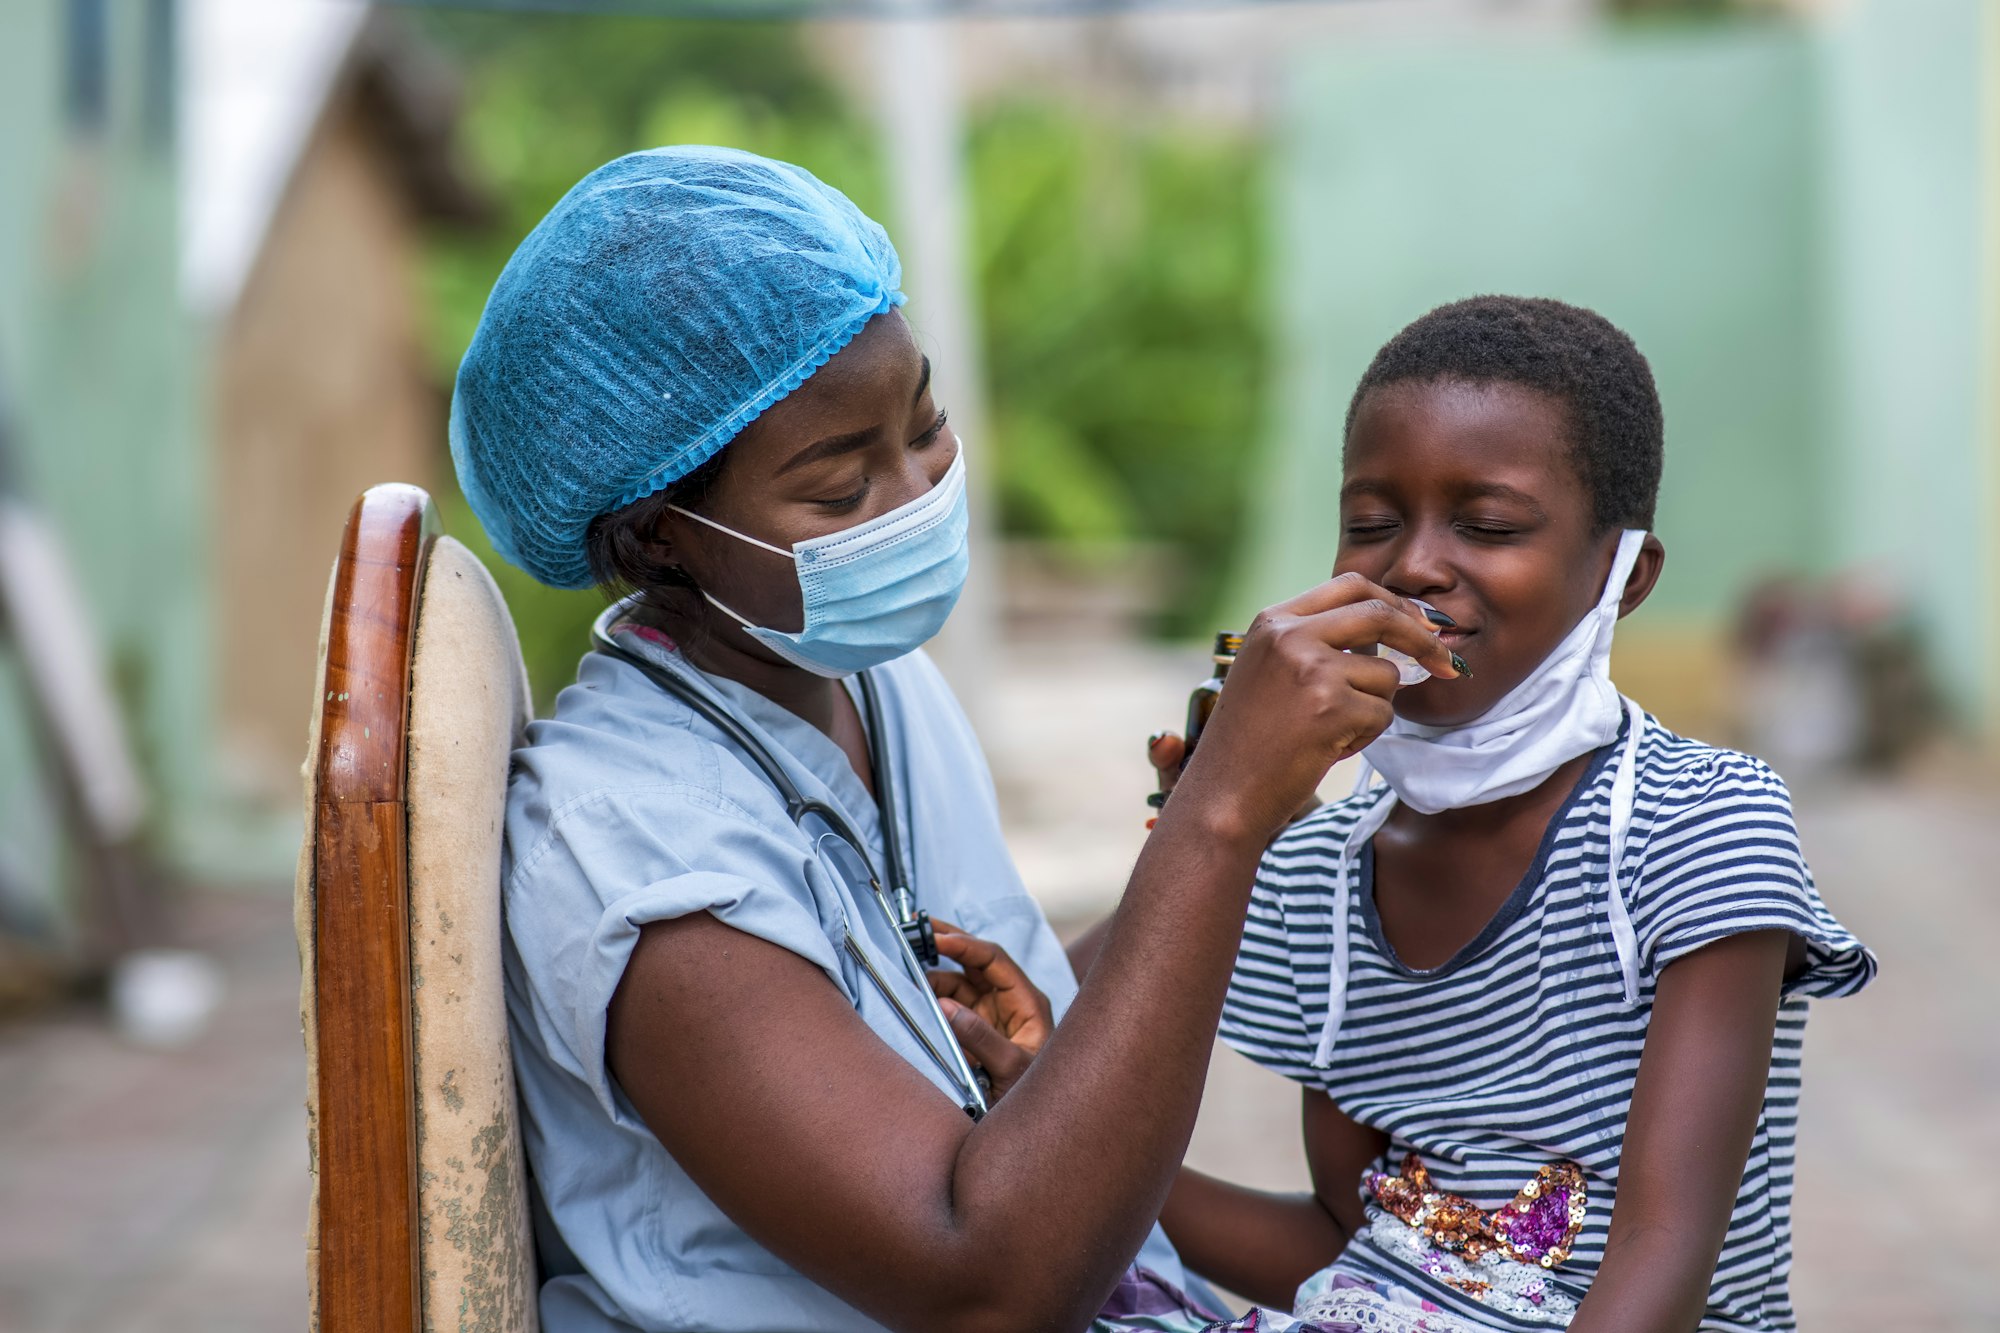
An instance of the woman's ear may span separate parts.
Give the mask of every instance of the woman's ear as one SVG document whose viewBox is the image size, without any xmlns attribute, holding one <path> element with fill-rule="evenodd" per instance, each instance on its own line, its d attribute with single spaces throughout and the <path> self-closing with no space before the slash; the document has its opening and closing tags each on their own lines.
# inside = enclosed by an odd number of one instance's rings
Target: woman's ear
<svg viewBox="0 0 2000 1333">
<path fill-rule="evenodd" d="M 1641 549 L 1627 580 L 1619 605 L 1619 615 L 1621 619 L 1637 609 L 1648 597 L 1653 590 L 1664 567 L 1665 553 L 1663 544 L 1655 535 L 1648 533 L 1643 540 Z"/>
<path fill-rule="evenodd" d="M 674 517 L 670 513 L 662 511 L 656 515 L 645 531 L 645 543 L 650 555 L 663 561 L 670 561 L 676 551 L 670 530 L 670 520 Z"/>
</svg>

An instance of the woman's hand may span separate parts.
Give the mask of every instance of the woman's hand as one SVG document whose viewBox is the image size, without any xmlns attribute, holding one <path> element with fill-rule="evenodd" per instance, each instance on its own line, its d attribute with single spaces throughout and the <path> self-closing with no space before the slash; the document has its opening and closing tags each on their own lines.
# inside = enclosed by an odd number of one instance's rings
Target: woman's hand
<svg viewBox="0 0 2000 1333">
<path fill-rule="evenodd" d="M 1396 666 L 1373 653 L 1377 644 L 1397 648 L 1443 680 L 1460 675 L 1452 656 L 1418 606 L 1354 574 L 1343 574 L 1306 594 L 1261 613 L 1251 625 L 1194 755 L 1189 758 L 1180 737 L 1157 736 L 1148 750 L 1164 789 L 1199 787 L 1198 804 L 1225 829 L 1268 841 L 1312 802 L 1318 785 L 1331 765 L 1360 752 L 1394 719 L 1392 700 L 1401 683 Z M 1168 807 L 1184 813 L 1190 803 L 1184 799 Z"/>
<path fill-rule="evenodd" d="M 1162 799 L 1154 804 L 1162 804 L 1165 795 L 1170 794 L 1178 779 L 1186 758 L 1185 740 L 1176 733 L 1170 731 L 1157 733 L 1149 739 L 1147 752 L 1149 761 L 1155 770 L 1158 791 Z M 1320 807 L 1322 803 L 1316 791 L 1299 808 L 1292 816 L 1292 822 L 1296 822 Z"/>
<path fill-rule="evenodd" d="M 936 918 L 932 919 L 939 953 L 959 964 L 960 970 L 932 970 L 928 977 L 958 1041 L 970 1060 L 985 1072 L 991 1083 L 991 1099 L 996 1102 L 1020 1079 L 1055 1028 L 1050 1003 L 1003 948 Z"/>
</svg>

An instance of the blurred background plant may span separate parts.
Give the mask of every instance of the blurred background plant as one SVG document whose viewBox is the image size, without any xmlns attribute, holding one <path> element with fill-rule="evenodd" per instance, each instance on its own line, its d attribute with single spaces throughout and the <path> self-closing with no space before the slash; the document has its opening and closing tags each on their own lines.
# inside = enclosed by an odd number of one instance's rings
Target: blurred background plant
<svg viewBox="0 0 2000 1333">
<path fill-rule="evenodd" d="M 1262 309 L 1261 139 L 1247 128 L 1094 107 L 1031 91 L 982 100 L 971 114 L 967 155 L 976 292 L 987 362 L 991 444 L 1003 536 L 1058 549 L 1076 566 L 1114 571 L 1135 542 L 1171 568 L 1172 602 L 1149 610 L 1154 631 L 1179 638 L 1207 628 L 1227 584 L 1260 429 L 1266 350 Z M 464 77 L 463 152 L 498 206 L 492 227 L 436 231 L 424 257 L 428 350 L 435 375 L 448 384 L 495 278 L 519 239 L 582 174 L 621 152 L 666 143 L 725 143 L 798 163 L 843 189 L 873 216 L 887 213 L 879 131 L 817 59 L 802 27 L 780 23 L 680 22 L 665 42 L 657 20 L 425 11 L 412 16 Z M 515 611 L 536 692 L 543 705 L 571 678 L 597 596 L 545 589 L 481 547 Z M 477 531 L 455 494 L 443 495 L 450 531 Z"/>
</svg>

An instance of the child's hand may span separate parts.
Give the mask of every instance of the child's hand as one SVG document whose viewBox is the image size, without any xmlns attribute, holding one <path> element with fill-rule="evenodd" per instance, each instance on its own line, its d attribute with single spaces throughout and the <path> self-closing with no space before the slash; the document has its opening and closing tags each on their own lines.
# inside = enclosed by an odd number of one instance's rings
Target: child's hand
<svg viewBox="0 0 2000 1333">
<path fill-rule="evenodd" d="M 962 971 L 931 970 L 929 980 L 962 1048 L 972 1062 L 984 1070 L 992 1084 L 992 1098 L 995 1102 L 1020 1078 L 1053 1031 L 1054 1022 L 1049 1001 L 1001 946 L 966 933 L 945 921 L 932 918 L 939 953 L 959 964 Z"/>
<path fill-rule="evenodd" d="M 1177 733 L 1165 731 L 1156 734 L 1148 740 L 1148 758 L 1157 775 L 1158 790 L 1162 795 L 1171 792 L 1180 775 L 1186 754 L 1185 742 Z"/>
</svg>

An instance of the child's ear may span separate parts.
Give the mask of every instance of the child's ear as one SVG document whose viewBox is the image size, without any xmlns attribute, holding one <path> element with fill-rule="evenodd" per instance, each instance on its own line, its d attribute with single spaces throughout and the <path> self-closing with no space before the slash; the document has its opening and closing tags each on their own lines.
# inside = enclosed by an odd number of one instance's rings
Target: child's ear
<svg viewBox="0 0 2000 1333">
<path fill-rule="evenodd" d="M 1638 608 L 1652 592 L 1664 567 L 1665 553 L 1663 544 L 1655 535 L 1648 533 L 1643 540 L 1641 549 L 1626 583 L 1619 605 L 1619 617 L 1623 618 Z"/>
</svg>

